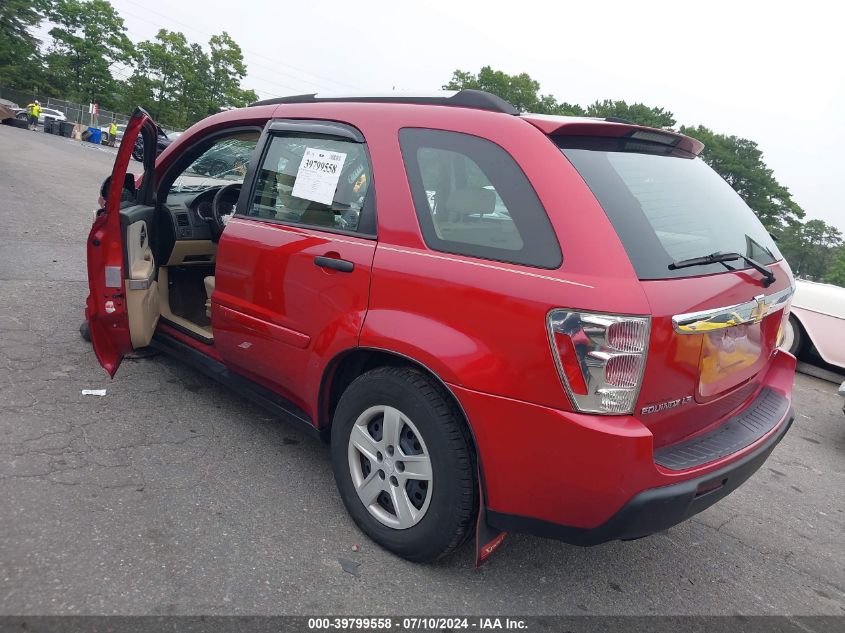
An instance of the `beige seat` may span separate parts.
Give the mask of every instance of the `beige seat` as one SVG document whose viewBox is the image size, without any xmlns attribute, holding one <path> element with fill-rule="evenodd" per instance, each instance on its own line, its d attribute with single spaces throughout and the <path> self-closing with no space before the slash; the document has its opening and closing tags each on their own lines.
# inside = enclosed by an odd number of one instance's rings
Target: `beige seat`
<svg viewBox="0 0 845 633">
<path fill-rule="evenodd" d="M 496 194 L 492 189 L 478 188 L 463 188 L 452 191 L 446 200 L 443 213 L 438 212 L 435 221 L 436 232 L 441 239 L 468 244 L 512 250 L 520 250 L 525 245 L 513 221 L 508 217 L 500 217 L 484 218 L 495 213 Z"/>
<path fill-rule="evenodd" d="M 206 309 L 206 313 L 209 318 L 211 318 L 211 298 L 215 288 L 215 276 L 208 276 L 204 278 L 204 283 L 205 289 L 207 296 L 207 300 L 205 305 Z"/>
</svg>

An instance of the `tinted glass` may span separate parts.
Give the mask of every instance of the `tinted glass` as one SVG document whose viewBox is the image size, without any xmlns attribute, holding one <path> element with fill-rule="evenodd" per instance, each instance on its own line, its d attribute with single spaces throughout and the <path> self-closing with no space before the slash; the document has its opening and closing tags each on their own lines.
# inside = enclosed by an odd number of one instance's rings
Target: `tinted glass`
<svg viewBox="0 0 845 633">
<path fill-rule="evenodd" d="M 400 142 L 416 210 L 424 238 L 428 246 L 435 250 L 544 268 L 558 268 L 561 263 L 561 253 L 555 234 L 544 209 L 525 175 L 510 155 L 500 146 L 479 137 L 445 131 L 407 128 L 400 131 Z"/>
<path fill-rule="evenodd" d="M 365 228 L 360 222 L 366 205 L 372 204 L 372 174 L 369 158 L 364 144 L 328 137 L 285 135 L 273 137 L 262 161 L 248 215 L 259 218 L 337 230 L 374 232 L 374 227 Z"/>
<path fill-rule="evenodd" d="M 741 261 L 670 270 L 668 265 L 678 261 L 712 254 L 738 252 L 767 265 L 782 258 L 771 237 L 745 202 L 723 179 L 700 159 L 636 151 L 609 151 L 605 149 L 587 149 L 583 140 L 578 140 L 578 148 L 564 147 L 563 152 L 579 172 L 603 207 L 621 240 L 640 279 L 660 279 L 703 275 L 748 267 Z M 568 145 L 564 139 L 559 144 Z"/>
</svg>

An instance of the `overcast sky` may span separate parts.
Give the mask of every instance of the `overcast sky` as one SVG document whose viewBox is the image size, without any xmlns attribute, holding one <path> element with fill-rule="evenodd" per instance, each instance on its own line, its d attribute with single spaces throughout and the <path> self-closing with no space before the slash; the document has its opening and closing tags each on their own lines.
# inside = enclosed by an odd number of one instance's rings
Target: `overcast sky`
<svg viewBox="0 0 845 633">
<path fill-rule="evenodd" d="M 152 38 L 159 27 L 183 31 L 190 40 L 206 43 L 210 34 L 226 30 L 243 47 L 249 73 L 243 85 L 255 89 L 261 98 L 319 91 L 438 90 L 457 68 L 475 72 L 484 64 L 509 73 L 527 72 L 559 100 L 586 105 L 598 99 L 612 98 L 663 107 L 673 112 L 679 124 L 703 124 L 716 131 L 753 139 L 764 152 L 764 160 L 811 218 L 821 218 L 845 231 L 845 162 L 841 154 L 845 141 L 845 40 L 842 17 L 834 2 L 674 1 L 530 2 L 467 0 L 421 2 L 389 0 L 315 0 L 295 2 L 256 0 L 155 0 L 111 0 L 123 16 L 132 41 Z"/>
</svg>

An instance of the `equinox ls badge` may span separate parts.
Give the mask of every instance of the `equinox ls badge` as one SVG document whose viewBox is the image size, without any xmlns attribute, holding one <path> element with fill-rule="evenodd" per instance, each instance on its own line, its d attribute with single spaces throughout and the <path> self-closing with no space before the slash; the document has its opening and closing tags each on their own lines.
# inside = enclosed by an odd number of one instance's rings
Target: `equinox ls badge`
<svg viewBox="0 0 845 633">
<path fill-rule="evenodd" d="M 668 401 L 653 405 L 646 406 L 641 409 L 641 414 L 645 415 L 663 411 L 677 407 L 688 403 L 692 400 L 693 396 L 687 396 L 682 398 Z"/>
</svg>

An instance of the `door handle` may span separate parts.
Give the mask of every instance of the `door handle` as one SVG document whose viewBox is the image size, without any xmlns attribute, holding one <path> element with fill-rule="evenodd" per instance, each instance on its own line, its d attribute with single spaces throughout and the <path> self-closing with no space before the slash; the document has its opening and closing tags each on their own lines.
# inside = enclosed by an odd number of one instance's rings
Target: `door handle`
<svg viewBox="0 0 845 633">
<path fill-rule="evenodd" d="M 354 271 L 354 263 L 346 260 L 336 258 L 321 256 L 316 256 L 314 260 L 315 265 L 324 268 L 326 268 L 348 273 Z"/>
</svg>

